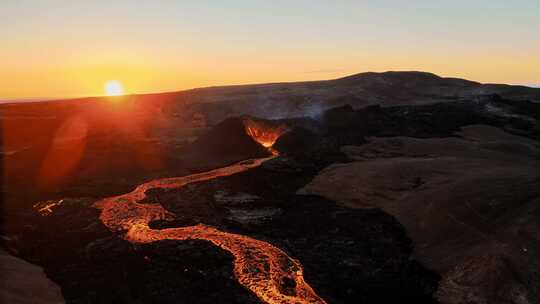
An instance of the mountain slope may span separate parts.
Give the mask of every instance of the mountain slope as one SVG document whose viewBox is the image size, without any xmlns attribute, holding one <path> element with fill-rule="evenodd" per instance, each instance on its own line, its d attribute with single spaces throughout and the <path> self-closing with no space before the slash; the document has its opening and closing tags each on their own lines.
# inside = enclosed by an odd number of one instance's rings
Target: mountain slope
<svg viewBox="0 0 540 304">
<path fill-rule="evenodd" d="M 444 78 L 428 72 L 407 72 L 361 73 L 333 80 L 306 82 L 261 84 L 251 85 L 216 87 L 197 89 L 183 92 L 187 101 L 203 104 L 206 109 L 220 108 L 235 115 L 246 114 L 268 118 L 278 118 L 311 115 L 317 114 L 328 108 L 349 104 L 356 108 L 372 104 L 378 104 L 385 106 L 424 104 L 465 99 L 480 95 L 498 94 L 507 99 L 540 101 L 540 89 L 517 86 L 493 84 L 486 84 L 455 78 Z M 199 105 L 193 108 L 198 109 L 204 107 Z"/>
</svg>

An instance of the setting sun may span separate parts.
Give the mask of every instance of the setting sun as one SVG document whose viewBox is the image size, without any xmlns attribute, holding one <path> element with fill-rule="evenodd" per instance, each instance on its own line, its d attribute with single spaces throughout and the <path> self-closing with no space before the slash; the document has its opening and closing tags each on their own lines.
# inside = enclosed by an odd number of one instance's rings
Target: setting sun
<svg viewBox="0 0 540 304">
<path fill-rule="evenodd" d="M 111 80 L 106 82 L 104 87 L 105 91 L 105 95 L 110 96 L 119 96 L 124 95 L 124 90 L 122 85 L 119 81 L 113 80 Z"/>
</svg>

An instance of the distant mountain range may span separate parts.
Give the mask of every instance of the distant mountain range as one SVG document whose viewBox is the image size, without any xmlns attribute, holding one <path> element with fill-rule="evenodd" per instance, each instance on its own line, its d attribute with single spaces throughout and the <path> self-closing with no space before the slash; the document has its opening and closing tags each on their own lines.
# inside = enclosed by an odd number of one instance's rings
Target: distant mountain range
<svg viewBox="0 0 540 304">
<path fill-rule="evenodd" d="M 290 82 L 240 85 L 220 86 L 204 87 L 172 92 L 160 93 L 135 94 L 141 96 L 160 94 L 182 94 L 183 92 L 198 91 L 212 92 L 218 90 L 233 91 L 255 89 L 261 89 L 265 91 L 271 88 L 282 87 L 287 89 L 312 87 L 319 88 L 323 85 L 341 87 L 339 86 L 359 85 L 363 87 L 373 88 L 387 85 L 391 87 L 402 85 L 406 86 L 410 88 L 418 86 L 434 86 L 456 87 L 466 90 L 460 90 L 461 93 L 484 94 L 497 93 L 508 94 L 512 93 L 516 95 L 523 94 L 525 97 L 532 93 L 536 97 L 538 97 L 539 92 L 531 93 L 537 89 L 540 89 L 540 83 L 536 84 L 511 85 L 503 84 L 485 84 L 458 78 L 448 77 L 441 77 L 435 74 L 427 72 L 411 71 L 390 71 L 381 73 L 373 72 L 365 72 L 330 80 L 298 82 Z M 21 99 L 0 99 L 0 103 L 17 102 L 25 102 L 82 99 L 80 98 L 23 98 Z M 96 97 L 86 97 L 89 98 L 98 98 Z"/>
<path fill-rule="evenodd" d="M 332 80 L 223 86 L 200 88 L 174 92 L 132 95 L 124 97 L 137 102 L 150 102 L 165 115 L 169 115 L 188 120 L 204 115 L 205 121 L 211 124 L 217 123 L 227 117 L 247 114 L 267 118 L 278 118 L 315 115 L 329 108 L 349 104 L 356 108 L 374 104 L 385 106 L 393 106 L 411 104 L 423 104 L 480 98 L 481 96 L 497 94 L 506 99 L 540 102 L 540 88 L 500 84 L 487 84 L 456 78 L 441 77 L 431 73 L 414 71 L 396 72 L 391 71 L 381 73 L 367 72 Z M 85 106 L 91 106 L 86 102 L 97 101 L 106 101 L 109 97 L 90 97 L 88 98 L 64 99 L 57 102 L 65 102 L 84 101 Z M 80 107 L 81 103 L 77 102 L 75 107 Z M 58 101 L 48 101 L 48 105 Z M 31 101 L 24 104 L 36 104 Z M 68 106 L 64 103 L 63 108 Z"/>
</svg>

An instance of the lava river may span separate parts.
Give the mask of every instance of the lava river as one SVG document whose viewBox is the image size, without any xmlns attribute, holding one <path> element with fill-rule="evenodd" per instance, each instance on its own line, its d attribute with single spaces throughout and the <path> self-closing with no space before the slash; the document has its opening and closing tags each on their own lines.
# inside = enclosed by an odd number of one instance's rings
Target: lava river
<svg viewBox="0 0 540 304">
<path fill-rule="evenodd" d="M 244 286 L 253 292 L 263 301 L 269 303 L 325 303 L 304 280 L 302 267 L 299 261 L 289 256 L 283 251 L 268 243 L 242 235 L 224 232 L 213 227 L 202 224 L 187 227 L 163 229 L 159 230 L 150 228 L 149 223 L 154 220 L 164 220 L 173 218 L 174 214 L 164 209 L 159 203 L 138 203 L 146 197 L 145 191 L 152 188 L 178 188 L 190 183 L 202 181 L 235 174 L 256 167 L 275 156 L 246 161 L 229 166 L 197 174 L 182 177 L 159 179 L 140 185 L 132 192 L 118 196 L 106 198 L 95 203 L 95 207 L 101 210 L 100 220 L 113 232 L 121 233 L 126 240 L 133 243 L 149 243 L 162 240 L 177 240 L 196 239 L 207 240 L 234 255 L 234 273 L 238 281 Z"/>
</svg>

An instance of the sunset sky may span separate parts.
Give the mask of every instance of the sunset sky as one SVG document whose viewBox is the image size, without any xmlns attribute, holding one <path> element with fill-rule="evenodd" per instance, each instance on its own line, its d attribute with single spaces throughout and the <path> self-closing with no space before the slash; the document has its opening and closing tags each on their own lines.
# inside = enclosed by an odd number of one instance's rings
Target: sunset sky
<svg viewBox="0 0 540 304">
<path fill-rule="evenodd" d="M 377 1 L 181 1 L 146 1 L 0 0 L 0 99 L 45 98 L 104 95 L 103 84 L 112 79 L 122 83 L 127 93 L 159 92 L 214 85 L 328 79 L 365 71 L 416 70 L 428 71 L 444 76 L 462 77 L 483 82 L 540 85 L 540 0 L 531 0 Z"/>
</svg>

